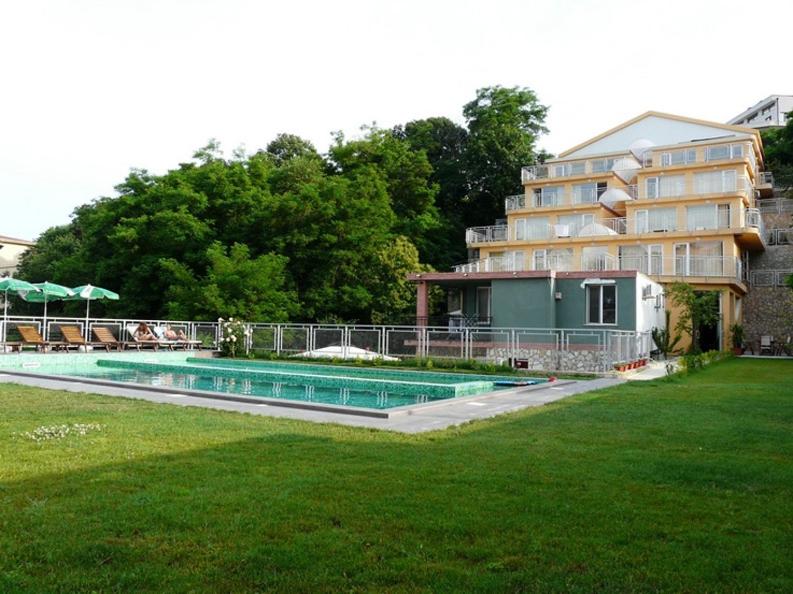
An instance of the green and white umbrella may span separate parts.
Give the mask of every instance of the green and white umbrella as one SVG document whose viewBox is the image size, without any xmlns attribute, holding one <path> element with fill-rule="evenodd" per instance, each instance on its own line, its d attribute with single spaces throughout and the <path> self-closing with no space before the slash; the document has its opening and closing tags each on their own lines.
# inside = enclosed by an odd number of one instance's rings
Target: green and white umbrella
<svg viewBox="0 0 793 594">
<path fill-rule="evenodd" d="M 26 302 L 44 303 L 43 330 L 44 338 L 46 341 L 48 335 L 47 324 L 47 302 L 62 300 L 75 294 L 70 288 L 50 282 L 34 283 L 32 286 L 38 290 L 34 292 L 21 291 L 20 294 Z"/>
<path fill-rule="evenodd" d="M 109 290 L 87 284 L 85 285 L 73 288 L 74 295 L 65 299 L 70 301 L 77 300 L 86 300 L 85 334 L 85 340 L 89 341 L 89 322 L 90 302 L 94 300 L 101 300 L 105 299 L 112 300 L 117 300 L 120 298 L 118 294 Z"/>
<path fill-rule="evenodd" d="M 23 291 L 33 292 L 37 292 L 38 290 L 34 285 L 25 281 L 15 278 L 10 277 L 6 278 L 0 279 L 0 292 L 4 292 L 3 325 L 2 341 L 5 345 L 7 334 L 7 315 L 8 295 L 10 291 L 18 294 Z"/>
</svg>

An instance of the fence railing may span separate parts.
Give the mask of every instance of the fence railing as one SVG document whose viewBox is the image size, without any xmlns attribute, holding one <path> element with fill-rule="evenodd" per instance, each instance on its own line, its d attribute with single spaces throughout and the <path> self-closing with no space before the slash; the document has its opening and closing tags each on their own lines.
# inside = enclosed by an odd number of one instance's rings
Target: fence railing
<svg viewBox="0 0 793 594">
<path fill-rule="evenodd" d="M 768 214 L 772 214 L 793 213 L 793 199 L 782 197 L 775 197 L 777 198 L 756 199 L 756 206 L 761 213 Z"/>
<path fill-rule="evenodd" d="M 579 257 L 548 254 L 543 258 L 527 258 L 520 252 L 511 252 L 502 256 L 489 257 L 454 266 L 452 271 L 462 273 L 543 271 L 548 270 L 560 272 L 573 271 L 591 271 L 636 270 L 645 274 L 661 276 L 708 277 L 742 279 L 742 264 L 741 259 L 733 256 L 698 256 L 694 255 L 682 256 L 619 256 L 608 253 L 583 254 Z"/>
<path fill-rule="evenodd" d="M 754 287 L 780 287 L 787 286 L 787 279 L 793 275 L 793 268 L 789 269 L 754 270 L 750 272 L 750 284 Z"/>
<path fill-rule="evenodd" d="M 766 231 L 766 241 L 768 245 L 793 245 L 793 228 L 788 228 L 786 229 L 771 229 Z"/>
<path fill-rule="evenodd" d="M 654 347 L 649 333 L 617 330 L 546 328 L 496 328 L 459 325 L 450 320 L 448 325 L 440 326 L 409 325 L 358 325 L 250 323 L 245 345 L 246 351 L 267 352 L 285 356 L 307 353 L 328 347 L 341 359 L 355 357 L 363 351 L 370 356 L 405 358 L 428 358 L 474 359 L 495 362 L 527 361 L 530 369 L 606 371 L 618 362 L 647 358 Z M 197 321 L 115 319 L 93 318 L 88 320 L 89 328 L 109 328 L 119 340 L 125 339 L 126 328 L 143 321 L 150 325 L 170 325 L 175 329 L 182 329 L 191 340 L 200 340 L 204 348 L 218 349 L 220 331 L 220 323 Z M 33 316 L 9 316 L 7 329 L 0 318 L 0 336 L 8 335 L 8 341 L 17 340 L 16 324 L 34 325 L 41 332 L 44 328 L 44 318 Z M 84 326 L 85 318 L 52 317 L 47 319 L 46 326 L 49 340 L 60 340 L 59 325 Z"/>
</svg>

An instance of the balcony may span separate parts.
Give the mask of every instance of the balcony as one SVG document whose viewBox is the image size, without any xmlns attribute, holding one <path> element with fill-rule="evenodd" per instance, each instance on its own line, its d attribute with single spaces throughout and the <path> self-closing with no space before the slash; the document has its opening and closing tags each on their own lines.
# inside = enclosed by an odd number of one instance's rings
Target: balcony
<svg viewBox="0 0 793 594">
<path fill-rule="evenodd" d="M 693 196 L 716 195 L 741 195 L 751 202 L 754 197 L 754 188 L 749 178 L 745 176 L 726 175 L 729 171 L 718 171 L 705 174 L 697 174 L 692 178 L 681 176 L 666 176 L 645 178 L 644 183 L 639 184 L 637 199 L 680 199 Z"/>
<path fill-rule="evenodd" d="M 579 222 L 568 224 L 549 224 L 531 228 L 517 228 L 514 224 L 511 234 L 507 225 L 498 225 L 482 227 L 474 227 L 466 229 L 466 244 L 472 244 L 493 243 L 507 241 L 533 241 L 562 238 L 609 236 L 627 233 L 627 221 L 624 217 L 598 220 L 594 222 Z"/>
<path fill-rule="evenodd" d="M 725 143 L 686 147 L 678 149 L 662 148 L 651 149 L 645 152 L 642 157 L 642 167 L 666 168 L 699 163 L 709 163 L 734 162 L 748 160 L 752 169 L 756 169 L 756 164 L 752 142 L 734 142 L 732 143 Z"/>
<path fill-rule="evenodd" d="M 494 225 L 492 226 L 483 226 L 468 228 L 465 236 L 467 244 L 472 244 L 508 241 L 508 225 Z"/>
<path fill-rule="evenodd" d="M 729 256 L 625 256 L 619 257 L 612 254 L 594 254 L 577 257 L 562 257 L 551 255 L 536 262 L 519 252 L 505 255 L 485 258 L 454 266 L 453 271 L 459 273 L 510 272 L 549 270 L 560 272 L 567 271 L 591 271 L 634 270 L 653 276 L 692 277 L 742 280 L 742 263 L 739 257 Z"/>
<path fill-rule="evenodd" d="M 521 171 L 522 184 L 543 179 L 558 179 L 586 175 L 593 176 L 611 173 L 615 162 L 619 160 L 632 157 L 628 152 L 623 155 L 615 157 L 587 159 L 563 162 L 556 162 L 523 167 Z"/>
<path fill-rule="evenodd" d="M 629 198 L 638 198 L 636 185 L 629 186 L 601 188 L 594 187 L 578 188 L 570 192 L 563 191 L 561 186 L 538 188 L 528 197 L 524 194 L 508 196 L 505 200 L 505 208 L 506 212 L 530 208 L 554 208 L 570 206 L 584 206 L 598 203 L 601 196 L 609 190 L 620 190 L 626 193 Z"/>
</svg>

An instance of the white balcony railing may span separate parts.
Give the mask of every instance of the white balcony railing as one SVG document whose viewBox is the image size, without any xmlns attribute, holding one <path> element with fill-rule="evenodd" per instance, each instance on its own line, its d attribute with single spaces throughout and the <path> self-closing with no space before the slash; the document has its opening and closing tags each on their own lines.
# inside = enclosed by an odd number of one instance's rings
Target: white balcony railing
<svg viewBox="0 0 793 594">
<path fill-rule="evenodd" d="M 645 179 L 643 183 L 639 184 L 637 199 L 646 199 L 684 198 L 691 196 L 714 195 L 741 195 L 747 198 L 751 202 L 754 198 L 754 188 L 748 177 L 743 176 L 716 175 L 709 177 L 698 177 L 695 173 L 694 177 L 681 177 L 680 182 L 674 182 L 672 177 L 655 177 Z M 722 174 L 727 172 L 715 172 Z"/>
<path fill-rule="evenodd" d="M 577 205 L 596 204 L 599 198 L 607 189 L 603 188 L 577 188 L 570 192 L 563 191 L 561 185 L 557 191 L 554 187 L 540 189 L 528 196 L 524 194 L 510 196 L 505 199 L 505 208 L 507 212 L 529 208 L 548 208 Z M 634 184 L 620 187 L 608 188 L 621 190 L 634 199 L 638 197 L 637 188 Z"/>
<path fill-rule="evenodd" d="M 732 142 L 697 146 L 673 149 L 667 148 L 650 149 L 642 155 L 643 167 L 650 167 L 663 168 L 698 163 L 731 162 L 748 160 L 752 169 L 756 169 L 756 163 L 752 142 Z"/>
<path fill-rule="evenodd" d="M 554 239 L 589 237 L 601 237 L 617 235 L 634 234 L 656 236 L 661 233 L 672 233 L 686 229 L 690 231 L 741 229 L 751 228 L 756 229 L 763 240 L 768 240 L 759 208 L 748 208 L 743 211 L 743 217 L 723 211 L 717 211 L 713 218 L 702 217 L 694 218 L 687 218 L 685 226 L 681 228 L 678 224 L 676 211 L 672 216 L 658 220 L 638 220 L 634 218 L 617 217 L 589 222 L 559 223 L 519 229 L 514 224 L 510 226 L 504 225 L 473 227 L 466 230 L 466 244 L 477 244 L 508 241 L 536 241 Z"/>
<path fill-rule="evenodd" d="M 534 228 L 525 228 L 518 231 L 515 226 L 499 225 L 467 228 L 466 233 L 466 244 L 475 244 L 508 241 L 533 241 L 560 238 L 606 236 L 625 234 L 627 230 L 627 221 L 625 217 L 597 220 L 593 222 L 577 222 L 570 224 L 550 224 Z"/>
<path fill-rule="evenodd" d="M 508 225 L 495 225 L 493 226 L 483 226 L 468 228 L 466 231 L 466 243 L 470 244 L 496 242 L 508 240 Z"/>
<path fill-rule="evenodd" d="M 634 270 L 653 276 L 667 276 L 742 279 L 742 264 L 741 259 L 733 256 L 625 256 L 619 257 L 612 254 L 600 254 L 584 255 L 579 258 L 551 256 L 536 262 L 520 253 L 513 252 L 502 256 L 489 257 L 473 261 L 453 267 L 454 272 L 463 273 L 536 271 L 544 270 L 563 271 L 587 271 Z"/>
</svg>

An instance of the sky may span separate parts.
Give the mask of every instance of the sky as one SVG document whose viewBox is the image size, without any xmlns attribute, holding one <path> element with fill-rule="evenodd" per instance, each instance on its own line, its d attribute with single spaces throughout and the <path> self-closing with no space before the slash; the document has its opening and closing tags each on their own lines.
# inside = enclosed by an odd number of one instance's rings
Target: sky
<svg viewBox="0 0 793 594">
<path fill-rule="evenodd" d="M 462 105 L 473 99 L 477 88 L 496 85 L 530 87 L 550 110 L 539 146 L 555 154 L 645 111 L 654 110 L 723 122 L 770 94 L 793 94 L 793 71 L 789 60 L 793 2 L 772 0 L 761 3 L 699 0 L 653 2 L 597 0 L 534 1 L 372 1 L 118 0 L 0 1 L 0 235 L 33 239 L 50 226 L 67 224 L 74 208 L 101 196 L 110 196 L 132 167 L 162 173 L 186 161 L 211 138 L 217 138 L 228 155 L 240 145 L 253 153 L 283 131 L 304 136 L 325 152 L 336 129 L 354 137 L 365 123 L 386 127 L 420 118 L 444 115 L 462 124 Z"/>
</svg>

